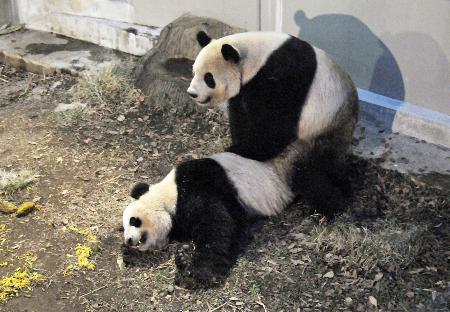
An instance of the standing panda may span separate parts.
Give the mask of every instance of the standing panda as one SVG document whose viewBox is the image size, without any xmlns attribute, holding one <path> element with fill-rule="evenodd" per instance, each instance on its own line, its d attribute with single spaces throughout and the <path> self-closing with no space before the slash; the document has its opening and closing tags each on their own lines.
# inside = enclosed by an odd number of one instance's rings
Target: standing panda
<svg viewBox="0 0 450 312">
<path fill-rule="evenodd" d="M 228 274 L 243 246 L 248 240 L 249 227 L 257 218 L 275 215 L 291 202 L 294 196 L 289 187 L 279 177 L 274 167 L 270 164 L 247 159 L 232 153 L 225 152 L 203 159 L 187 161 L 177 166 L 160 183 L 150 186 L 144 183 L 138 183 L 131 189 L 131 196 L 137 200 L 128 205 L 123 214 L 124 240 L 125 244 L 137 248 L 142 251 L 163 247 L 171 241 L 187 242 L 193 241 L 195 248 L 191 255 L 176 254 L 176 264 L 178 269 L 176 282 L 195 288 L 199 281 L 202 285 L 219 281 Z"/>
<path fill-rule="evenodd" d="M 197 40 L 202 48 L 193 65 L 193 77 L 187 92 L 199 105 L 214 105 L 225 103 L 228 110 L 232 143 L 228 151 L 254 160 L 274 162 L 295 192 L 303 195 L 319 212 L 330 213 L 339 209 L 341 205 L 343 192 L 347 191 L 347 185 L 343 171 L 344 161 L 351 145 L 353 132 L 358 118 L 358 99 L 356 89 L 350 77 L 324 52 L 295 37 L 283 33 L 265 32 L 250 32 L 231 35 L 215 40 L 210 38 L 204 31 L 197 33 Z"/>
</svg>

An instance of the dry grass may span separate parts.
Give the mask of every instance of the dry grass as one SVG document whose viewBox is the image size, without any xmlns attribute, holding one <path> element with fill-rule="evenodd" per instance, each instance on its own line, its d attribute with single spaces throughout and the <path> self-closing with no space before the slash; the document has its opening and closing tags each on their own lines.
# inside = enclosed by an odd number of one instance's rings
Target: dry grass
<svg viewBox="0 0 450 312">
<path fill-rule="evenodd" d="M 107 108 L 112 109 L 111 104 L 118 105 L 124 105 L 128 107 L 144 101 L 144 96 L 140 91 L 134 87 L 126 72 L 121 68 L 115 67 L 113 68 L 108 68 L 96 75 L 84 75 L 78 80 L 78 84 L 72 89 L 72 96 L 75 102 L 76 101 L 88 104 L 89 108 L 98 109 Z"/>
<path fill-rule="evenodd" d="M 37 175 L 31 171 L 27 170 L 13 171 L 8 171 L 0 170 L 0 195 L 4 195 L 8 196 L 15 192 L 24 188 L 33 182 L 37 177 Z"/>
<path fill-rule="evenodd" d="M 77 108 L 75 109 L 62 112 L 52 112 L 50 116 L 50 120 L 54 121 L 60 125 L 71 125 L 75 124 L 81 120 L 86 113 L 86 109 L 82 108 Z"/>
<path fill-rule="evenodd" d="M 384 222 L 376 227 L 370 229 L 345 222 L 341 220 L 336 220 L 333 224 L 316 226 L 312 231 L 312 235 L 316 242 L 318 250 L 332 255 L 326 258 L 328 262 L 333 262 L 337 261 L 341 262 L 343 271 L 350 270 L 356 270 L 361 273 L 365 273 L 372 272 L 377 269 L 387 269 L 393 265 L 396 267 L 406 267 L 418 256 L 422 249 L 423 245 L 422 234 L 426 232 L 426 227 L 413 224 L 402 226 L 393 222 Z"/>
</svg>

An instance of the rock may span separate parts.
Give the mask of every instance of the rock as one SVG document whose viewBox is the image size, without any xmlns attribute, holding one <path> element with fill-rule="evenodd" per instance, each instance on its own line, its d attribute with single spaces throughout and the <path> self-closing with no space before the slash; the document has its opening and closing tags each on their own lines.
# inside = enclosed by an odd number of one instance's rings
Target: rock
<svg viewBox="0 0 450 312">
<path fill-rule="evenodd" d="M 57 81 L 48 89 L 53 90 L 62 85 L 62 81 Z"/>
<path fill-rule="evenodd" d="M 169 285 L 167 288 L 167 293 L 169 293 L 170 294 L 174 292 L 174 286 L 173 285 Z"/>
<path fill-rule="evenodd" d="M 324 278 L 333 278 L 334 276 L 334 272 L 332 271 L 330 271 L 323 275 Z"/>
<path fill-rule="evenodd" d="M 371 304 L 376 307 L 377 307 L 377 299 L 375 297 L 371 296 L 369 296 L 369 299 L 368 297 L 370 304 Z"/>
<path fill-rule="evenodd" d="M 345 303 L 347 306 L 351 306 L 353 302 L 352 298 L 348 297 L 345 298 Z"/>
<path fill-rule="evenodd" d="M 74 102 L 69 104 L 63 103 L 59 103 L 57 107 L 54 110 L 54 112 L 64 112 L 73 110 L 78 109 L 84 109 L 86 106 L 86 104 L 78 102 Z"/>
<path fill-rule="evenodd" d="M 186 91 L 192 77 L 192 64 L 200 50 L 200 47 L 197 42 L 196 35 L 201 29 L 214 38 L 217 38 L 246 30 L 232 27 L 214 19 L 194 16 L 190 15 L 184 15 L 175 20 L 162 29 L 157 45 L 145 55 L 137 66 L 135 71 L 136 85 L 143 92 L 146 97 L 145 101 L 150 101 L 159 105 L 169 105 L 179 113 L 188 116 L 198 108 L 188 95 Z"/>
</svg>

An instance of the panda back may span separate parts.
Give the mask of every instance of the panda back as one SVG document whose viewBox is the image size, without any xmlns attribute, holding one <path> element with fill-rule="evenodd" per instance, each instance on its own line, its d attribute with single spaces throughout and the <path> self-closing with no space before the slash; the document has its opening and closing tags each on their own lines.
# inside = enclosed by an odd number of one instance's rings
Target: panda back
<svg viewBox="0 0 450 312">
<path fill-rule="evenodd" d="M 235 188 L 238 194 L 239 200 L 254 213 L 259 215 L 268 216 L 276 215 L 293 199 L 293 195 L 289 187 L 277 174 L 273 166 L 268 163 L 261 162 L 242 157 L 232 153 L 226 152 L 213 155 L 210 158 L 216 161 L 224 170 L 228 178 Z"/>
</svg>

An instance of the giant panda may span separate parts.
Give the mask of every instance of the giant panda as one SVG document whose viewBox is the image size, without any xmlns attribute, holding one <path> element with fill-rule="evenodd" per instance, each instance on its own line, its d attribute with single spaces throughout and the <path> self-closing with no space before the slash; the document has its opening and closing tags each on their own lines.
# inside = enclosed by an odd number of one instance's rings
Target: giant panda
<svg viewBox="0 0 450 312">
<path fill-rule="evenodd" d="M 182 163 L 176 167 L 160 182 L 150 186 L 145 183 L 138 183 L 131 189 L 131 196 L 136 199 L 127 206 L 123 214 L 124 240 L 125 245 L 143 250 L 164 248 L 170 241 L 186 242 L 193 241 L 195 248 L 191 255 L 177 254 L 175 260 L 178 268 L 176 282 L 188 287 L 203 285 L 209 286 L 220 281 L 227 275 L 249 238 L 249 230 L 256 220 L 277 214 L 292 201 L 294 195 L 283 179 L 279 177 L 273 165 L 248 159 L 232 153 L 224 152 L 202 159 L 193 160 Z"/>
<path fill-rule="evenodd" d="M 342 202 L 342 194 L 348 191 L 344 170 L 346 156 L 352 141 L 352 136 L 358 117 L 358 98 L 356 89 L 351 79 L 334 60 L 323 51 L 297 38 L 284 33 L 266 32 L 249 32 L 230 35 L 216 40 L 212 39 L 202 30 L 197 35 L 197 40 L 202 48 L 193 65 L 193 78 L 186 92 L 200 105 L 226 105 L 229 118 L 232 142 L 227 151 L 252 159 L 277 163 L 283 173 L 289 173 L 291 187 L 302 194 L 321 212 L 327 213 L 338 209 Z"/>
</svg>

